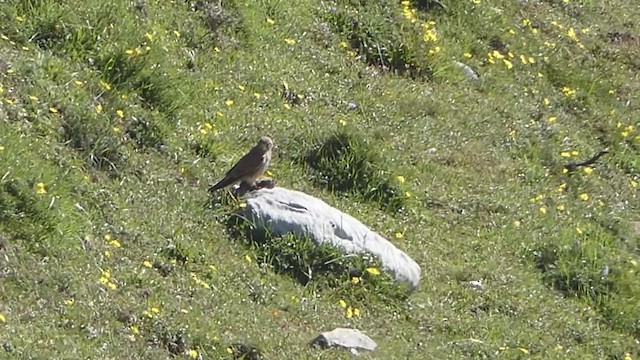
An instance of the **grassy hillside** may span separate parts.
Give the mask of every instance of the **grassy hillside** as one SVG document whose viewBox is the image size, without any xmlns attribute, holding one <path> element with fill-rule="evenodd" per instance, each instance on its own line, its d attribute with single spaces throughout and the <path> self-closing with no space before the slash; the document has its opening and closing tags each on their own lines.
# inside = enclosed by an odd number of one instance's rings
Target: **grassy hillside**
<svg viewBox="0 0 640 360">
<path fill-rule="evenodd" d="M 640 5 L 624 0 L 463 1 L 312 0 L 208 1 L 0 0 L 0 341 L 1 359 L 233 358 L 242 352 L 240 344 L 257 347 L 265 359 L 350 359 L 348 351 L 311 349 L 307 344 L 319 332 L 339 326 L 357 327 L 377 341 L 380 349 L 362 358 L 391 359 L 500 358 L 579 359 L 638 359 L 640 355 L 639 202 L 640 156 Z M 231 213 L 241 205 L 222 191 L 210 197 L 206 190 L 262 135 L 270 135 L 277 145 L 270 171 L 278 185 L 310 193 L 355 216 L 414 258 L 423 270 L 421 289 L 407 297 L 376 273 L 319 275 L 302 285 L 290 269 L 319 264 L 315 256 L 333 257 L 332 251 L 314 252 L 300 239 L 272 239 L 266 244 L 253 244 L 226 226 Z M 603 150 L 609 150 L 591 165 L 574 166 Z M 460 65 L 469 66 L 480 78 L 472 80 Z M 468 285 L 480 280 L 482 289 Z"/>
</svg>

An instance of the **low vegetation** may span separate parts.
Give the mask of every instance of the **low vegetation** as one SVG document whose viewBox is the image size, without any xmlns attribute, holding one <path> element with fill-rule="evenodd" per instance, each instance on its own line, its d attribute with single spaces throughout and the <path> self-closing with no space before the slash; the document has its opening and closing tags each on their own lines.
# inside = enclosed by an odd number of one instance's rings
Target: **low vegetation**
<svg viewBox="0 0 640 360">
<path fill-rule="evenodd" d="M 378 342 L 378 349 L 363 358 L 396 359 L 460 358 L 635 359 L 640 357 L 639 257 L 640 108 L 640 8 L 625 1 L 440 1 L 339 0 L 327 1 L 101 1 L 0 0 L 0 358 L 147 358 L 348 359 L 348 351 L 314 349 L 307 344 L 319 333 L 339 326 L 359 328 Z M 415 259 L 422 268 L 421 288 L 411 294 L 393 284 L 376 259 L 351 258 L 291 236 L 255 238 L 228 223 L 241 203 L 223 191 L 209 195 L 207 189 L 262 135 L 270 135 L 276 144 L 270 174 L 278 185 L 312 194 L 361 220 Z"/>
</svg>

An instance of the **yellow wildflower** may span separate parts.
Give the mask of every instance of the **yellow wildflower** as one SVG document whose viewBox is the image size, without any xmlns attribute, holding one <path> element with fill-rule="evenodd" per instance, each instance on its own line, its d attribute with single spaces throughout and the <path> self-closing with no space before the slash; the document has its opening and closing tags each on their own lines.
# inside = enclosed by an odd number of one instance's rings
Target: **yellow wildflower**
<svg viewBox="0 0 640 360">
<path fill-rule="evenodd" d="M 564 87 L 563 87 L 561 91 L 563 92 L 565 96 L 573 98 L 576 96 L 576 90 L 566 86 Z"/>
<path fill-rule="evenodd" d="M 45 184 L 41 182 L 40 182 L 36 184 L 36 193 L 39 194 L 45 194 L 47 192 L 45 188 Z"/>
<path fill-rule="evenodd" d="M 117 110 L 116 113 L 119 116 L 117 117 L 124 118 L 124 112 L 121 110 Z"/>
<path fill-rule="evenodd" d="M 545 207 L 540 207 L 539 210 L 542 214 L 546 214 L 547 211 Z"/>
<path fill-rule="evenodd" d="M 293 45 L 297 42 L 294 39 L 286 38 L 285 37 L 284 42 L 289 45 Z"/>
<path fill-rule="evenodd" d="M 584 167 L 583 170 L 585 174 L 591 174 L 593 172 L 593 168 L 591 167 Z"/>
<path fill-rule="evenodd" d="M 346 310 L 346 312 L 345 316 L 348 318 L 352 318 L 353 316 L 353 311 L 352 307 L 348 307 Z"/>
<path fill-rule="evenodd" d="M 580 199 L 583 201 L 585 201 L 589 200 L 589 195 L 587 193 L 583 193 L 579 195 Z"/>
<path fill-rule="evenodd" d="M 405 182 L 405 178 L 402 176 L 400 175 L 396 177 L 397 181 L 402 184 L 403 183 Z"/>
<path fill-rule="evenodd" d="M 345 301 L 341 299 L 341 300 L 338 301 L 339 306 L 343 308 L 346 308 L 347 306 L 346 302 Z"/>
<path fill-rule="evenodd" d="M 152 267 L 152 263 L 148 260 L 145 260 L 143 263 L 144 266 L 148 268 L 151 268 Z"/>
<path fill-rule="evenodd" d="M 100 83 L 103 88 L 107 90 L 111 90 L 111 85 L 108 83 L 102 80 L 100 80 Z"/>
<path fill-rule="evenodd" d="M 50 107 L 49 110 L 51 113 L 57 113 L 59 112 L 57 108 L 54 107 Z"/>
<path fill-rule="evenodd" d="M 370 268 L 366 268 L 365 271 L 372 275 L 380 275 L 380 270 L 374 267 L 368 267 Z"/>
<path fill-rule="evenodd" d="M 273 19 L 269 18 L 267 18 L 266 21 L 268 24 L 273 25 L 275 24 L 275 21 Z"/>
<path fill-rule="evenodd" d="M 234 100 L 229 99 L 225 101 L 226 106 L 230 106 L 229 107 L 233 105 L 234 105 Z"/>
<path fill-rule="evenodd" d="M 198 358 L 198 351 L 197 351 L 194 349 L 190 349 L 188 352 L 188 354 L 190 357 L 194 359 Z"/>
<path fill-rule="evenodd" d="M 395 236 L 397 239 L 402 239 L 404 236 L 403 232 L 397 232 L 396 231 Z"/>
<path fill-rule="evenodd" d="M 2 313 L 0 313 L 0 322 L 4 323 L 5 321 L 6 323 L 6 318 L 4 314 Z"/>
<path fill-rule="evenodd" d="M 358 277 L 353 277 L 352 276 L 351 281 L 353 284 L 357 284 L 360 283 L 360 278 Z"/>
</svg>

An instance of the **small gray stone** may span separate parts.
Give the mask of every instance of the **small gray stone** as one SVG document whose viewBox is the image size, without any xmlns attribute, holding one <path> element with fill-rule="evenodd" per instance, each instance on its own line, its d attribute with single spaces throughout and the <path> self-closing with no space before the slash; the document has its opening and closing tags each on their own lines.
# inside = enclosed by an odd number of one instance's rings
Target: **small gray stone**
<svg viewBox="0 0 640 360">
<path fill-rule="evenodd" d="M 311 342 L 311 345 L 320 347 L 321 348 L 340 347 L 348 349 L 359 349 L 371 351 L 375 350 L 377 346 L 376 342 L 366 335 L 357 329 L 341 328 L 337 328 L 331 331 L 322 333 Z"/>
<path fill-rule="evenodd" d="M 454 65 L 462 70 L 468 79 L 473 80 L 478 80 L 479 78 L 477 72 L 467 65 L 463 63 L 457 61 L 453 61 Z"/>
<path fill-rule="evenodd" d="M 278 236 L 289 234 L 304 238 L 308 238 L 318 245 L 328 244 L 333 246 L 347 254 L 371 254 L 379 258 L 384 269 L 392 273 L 397 281 L 407 283 L 414 289 L 418 287 L 420 280 L 421 270 L 418 264 L 405 253 L 398 249 L 390 242 L 351 216 L 329 205 L 324 201 L 301 192 L 276 187 L 272 189 L 261 189 L 248 194 L 246 201 L 247 205 L 243 215 L 258 228 L 267 230 L 272 234 Z"/>
</svg>

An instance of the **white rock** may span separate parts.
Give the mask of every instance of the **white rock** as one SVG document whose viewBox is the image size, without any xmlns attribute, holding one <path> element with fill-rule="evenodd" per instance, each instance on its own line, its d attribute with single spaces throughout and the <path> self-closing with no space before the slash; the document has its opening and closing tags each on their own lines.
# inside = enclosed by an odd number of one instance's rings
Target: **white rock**
<svg viewBox="0 0 640 360">
<path fill-rule="evenodd" d="M 374 351 L 377 346 L 376 342 L 366 335 L 357 329 L 341 328 L 337 328 L 331 331 L 322 333 L 311 342 L 311 344 L 322 348 L 337 347 L 343 347 L 352 350 L 361 349 L 370 351 Z"/>
<path fill-rule="evenodd" d="M 463 63 L 457 61 L 453 61 L 454 65 L 462 70 L 468 79 L 474 80 L 478 80 L 479 78 L 477 72 L 467 65 Z"/>
<path fill-rule="evenodd" d="M 324 201 L 301 192 L 277 187 L 272 189 L 263 189 L 255 191 L 248 195 L 246 201 L 245 216 L 259 228 L 267 229 L 276 236 L 292 233 L 299 237 L 307 237 L 313 240 L 317 245 L 328 244 L 332 245 L 348 254 L 363 254 L 367 253 L 377 256 L 380 260 L 384 269 L 392 273 L 397 281 L 408 283 L 413 290 L 418 287 L 422 270 L 416 262 L 386 239 L 371 230 L 355 218 L 332 207 Z"/>
</svg>

